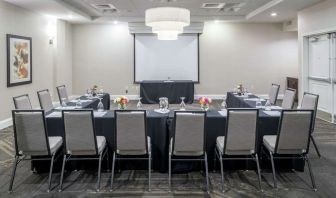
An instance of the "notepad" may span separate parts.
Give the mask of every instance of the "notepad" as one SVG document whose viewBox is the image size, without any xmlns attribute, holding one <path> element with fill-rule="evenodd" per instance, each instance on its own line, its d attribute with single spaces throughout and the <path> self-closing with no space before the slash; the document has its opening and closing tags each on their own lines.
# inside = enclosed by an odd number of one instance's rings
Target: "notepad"
<svg viewBox="0 0 336 198">
<path fill-rule="evenodd" d="M 94 117 L 102 117 L 108 112 L 104 111 L 100 112 L 96 111 L 94 111 Z"/>
<path fill-rule="evenodd" d="M 225 117 L 227 116 L 227 111 L 228 110 L 224 109 L 220 111 L 218 111 L 219 114 Z"/>
<path fill-rule="evenodd" d="M 277 111 L 263 111 L 264 113 L 270 116 L 276 116 L 277 117 L 281 115 L 281 112 Z"/>
<path fill-rule="evenodd" d="M 46 116 L 48 118 L 58 118 L 62 117 L 62 112 L 58 111 L 54 111 L 56 112 L 53 112 Z"/>
<path fill-rule="evenodd" d="M 57 110 L 72 110 L 78 108 L 75 106 L 69 106 L 63 107 L 62 106 L 54 108 Z"/>
<path fill-rule="evenodd" d="M 168 109 L 154 109 L 155 112 L 163 114 L 169 113 L 171 111 Z"/>
<path fill-rule="evenodd" d="M 243 100 L 248 101 L 256 101 L 254 102 L 261 101 L 265 101 L 265 99 L 259 98 L 247 98 Z"/>
</svg>

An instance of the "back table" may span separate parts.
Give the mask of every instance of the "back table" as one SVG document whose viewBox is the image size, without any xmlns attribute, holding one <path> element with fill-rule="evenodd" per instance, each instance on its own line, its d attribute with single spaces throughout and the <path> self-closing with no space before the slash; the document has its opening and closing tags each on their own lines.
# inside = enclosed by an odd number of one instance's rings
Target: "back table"
<svg viewBox="0 0 336 198">
<path fill-rule="evenodd" d="M 173 111 L 167 114 L 161 114 L 151 110 L 147 110 L 147 134 L 151 137 L 152 145 L 153 169 L 160 172 L 167 172 L 168 164 L 168 156 L 169 140 L 172 134 L 172 122 L 174 115 Z M 217 110 L 211 109 L 207 112 L 206 141 L 206 148 L 208 155 L 208 161 L 210 170 L 213 166 L 213 160 L 216 137 L 224 135 L 224 131 L 226 124 L 226 116 L 221 115 Z M 106 137 L 109 149 L 113 148 L 115 138 L 114 137 L 114 111 L 107 111 L 105 115 L 95 117 L 95 126 L 97 135 L 103 135 Z M 262 145 L 262 139 L 263 135 L 273 135 L 277 132 L 279 117 L 275 116 L 270 116 L 261 111 L 260 110 L 258 124 L 258 145 Z M 54 136 L 64 136 L 63 122 L 61 117 L 46 117 L 49 135 Z M 238 108 L 255 107 L 255 102 L 251 101 L 247 101 L 242 97 L 237 96 L 232 93 L 227 93 L 227 105 L 231 108 L 233 107 Z M 238 161 L 235 160 L 231 161 L 224 161 L 224 169 L 254 169 L 256 165 L 252 162 L 244 160 Z M 275 164 L 277 168 L 294 169 L 302 171 L 304 167 L 304 162 L 301 160 L 282 160 Z M 173 163 L 173 171 L 179 171 L 192 168 L 200 168 L 196 166 L 181 166 L 182 163 L 175 163 L 175 167 Z M 37 161 L 33 164 L 37 171 L 43 169 L 43 161 Z M 268 168 L 270 167 L 270 161 L 264 160 L 261 165 Z M 143 166 L 131 167 L 132 168 L 137 168 L 141 167 L 146 168 L 146 162 L 144 162 Z M 121 165 L 121 168 L 127 168 L 126 163 Z M 261 157 L 261 149 L 259 146 L 258 151 Z M 253 98 L 257 96 L 251 95 L 247 97 Z M 96 164 L 93 163 L 95 168 Z M 110 160 L 112 155 L 110 154 Z"/>
</svg>

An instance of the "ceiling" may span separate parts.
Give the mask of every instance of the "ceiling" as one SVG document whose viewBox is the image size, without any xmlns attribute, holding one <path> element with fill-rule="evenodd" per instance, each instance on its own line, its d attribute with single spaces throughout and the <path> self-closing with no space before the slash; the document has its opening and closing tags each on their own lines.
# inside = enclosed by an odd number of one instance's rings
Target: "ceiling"
<svg viewBox="0 0 336 198">
<path fill-rule="evenodd" d="M 124 22 L 144 22 L 145 10 L 152 7 L 168 6 L 188 8 L 191 12 L 191 21 L 195 22 L 199 22 L 215 20 L 232 21 L 259 22 L 281 22 L 288 21 L 295 19 L 299 10 L 317 3 L 324 0 L 4 0 L 10 3 L 44 14 L 53 16 L 60 19 L 66 20 L 72 23 L 90 23 L 119 21 Z M 271 12 L 275 12 L 279 15 L 275 17 L 269 16 Z M 214 7 L 219 6 L 216 8 L 204 8 L 203 4 L 208 3 L 208 7 Z"/>
</svg>

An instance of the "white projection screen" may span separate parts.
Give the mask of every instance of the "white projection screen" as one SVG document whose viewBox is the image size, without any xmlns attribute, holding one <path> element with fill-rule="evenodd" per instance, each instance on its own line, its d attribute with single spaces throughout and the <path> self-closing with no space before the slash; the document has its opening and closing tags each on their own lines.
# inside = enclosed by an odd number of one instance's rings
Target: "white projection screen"
<svg viewBox="0 0 336 198">
<path fill-rule="evenodd" d="M 198 34 L 187 34 L 179 35 L 178 40 L 170 41 L 166 41 L 158 40 L 156 35 L 152 34 L 135 34 L 135 44 L 134 81 L 137 83 L 148 80 L 191 80 L 195 82 L 199 82 L 199 48 Z"/>
</svg>

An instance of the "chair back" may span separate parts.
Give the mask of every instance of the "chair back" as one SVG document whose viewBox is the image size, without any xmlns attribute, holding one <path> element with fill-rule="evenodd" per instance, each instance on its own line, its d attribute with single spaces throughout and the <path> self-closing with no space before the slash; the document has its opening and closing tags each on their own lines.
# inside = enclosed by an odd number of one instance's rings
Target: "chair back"
<svg viewBox="0 0 336 198">
<path fill-rule="evenodd" d="M 12 113 L 14 133 L 16 153 L 16 155 L 32 155 L 37 156 L 50 155 L 50 151 L 48 137 L 45 120 L 44 111 L 42 110 L 13 110 Z"/>
<path fill-rule="evenodd" d="M 272 84 L 269 92 L 269 100 L 272 105 L 275 105 L 277 100 L 278 94 L 280 87 L 280 85 L 276 84 Z"/>
<path fill-rule="evenodd" d="M 308 153 L 309 143 L 312 124 L 313 116 L 313 110 L 283 110 L 281 115 L 279 127 L 278 134 L 275 146 L 275 154 L 303 154 Z"/>
<path fill-rule="evenodd" d="M 41 109 L 45 110 L 46 112 L 51 111 L 54 107 L 53 105 L 51 96 L 48 89 L 44 90 L 42 90 L 37 92 L 38 97 Z"/>
<path fill-rule="evenodd" d="M 258 109 L 228 109 L 227 124 L 225 135 L 225 140 L 224 149 L 223 153 L 227 155 L 247 155 L 254 154 L 256 151 L 257 124 L 258 118 Z"/>
<path fill-rule="evenodd" d="M 146 138 L 147 137 L 146 130 L 146 111 L 142 110 L 129 110 L 131 111 L 123 110 L 115 111 L 115 118 L 116 122 L 115 127 L 115 134 L 116 146 L 115 150 L 117 154 L 126 155 L 143 155 L 148 153 L 147 143 Z"/>
<path fill-rule="evenodd" d="M 19 96 L 13 97 L 14 105 L 16 110 L 31 110 L 32 108 L 31 101 L 30 103 L 29 95 L 27 94 L 23 94 L 25 95 L 21 95 Z"/>
<path fill-rule="evenodd" d="M 69 102 L 69 99 L 65 85 L 63 85 L 56 87 L 57 89 L 57 91 L 59 98 L 60 103 L 62 104 L 62 99 L 65 98 L 65 102 Z"/>
<path fill-rule="evenodd" d="M 172 150 L 174 155 L 191 155 L 199 156 L 204 154 L 205 150 L 205 128 L 206 112 L 196 111 L 175 111 L 174 122 L 174 131 L 173 146 Z"/>
<path fill-rule="evenodd" d="M 312 128 L 313 132 L 315 127 L 315 123 L 317 111 L 319 96 L 319 95 L 306 92 L 305 92 L 302 99 L 301 105 L 301 109 L 315 110 L 314 111 L 313 120 L 313 124 Z"/>
<path fill-rule="evenodd" d="M 62 112 L 64 124 L 65 150 L 67 154 L 78 155 L 97 155 L 98 153 L 96 134 L 95 132 L 93 114 L 93 110 L 64 110 Z"/>
<path fill-rule="evenodd" d="M 293 109 L 294 105 L 295 98 L 296 92 L 296 90 L 294 89 L 287 88 L 289 89 L 285 90 L 284 97 L 282 103 L 282 108 L 285 109 Z"/>
</svg>

